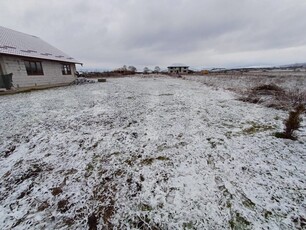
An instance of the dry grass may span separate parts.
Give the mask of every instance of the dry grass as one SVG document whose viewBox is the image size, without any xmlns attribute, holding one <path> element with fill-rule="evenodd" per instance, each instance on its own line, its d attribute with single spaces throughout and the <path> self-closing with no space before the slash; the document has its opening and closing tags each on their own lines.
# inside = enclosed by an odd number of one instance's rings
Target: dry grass
<svg viewBox="0 0 306 230">
<path fill-rule="evenodd" d="M 185 79 L 198 81 L 214 88 L 222 88 L 233 91 L 241 96 L 239 100 L 252 103 L 261 104 L 268 107 L 290 111 L 298 105 L 301 104 L 306 104 L 306 72 L 297 73 L 293 72 L 251 72 L 243 73 L 235 74 L 231 73 L 225 74 L 211 74 L 200 76 L 193 75 L 184 77 Z"/>
<path fill-rule="evenodd" d="M 274 134 L 276 137 L 289 139 L 294 140 L 298 139 L 297 138 L 294 134 L 294 132 L 300 128 L 300 125 L 302 121 L 302 119 L 301 117 L 305 110 L 305 106 L 301 104 L 297 106 L 294 111 L 290 111 L 289 113 L 289 117 L 284 122 L 285 127 L 283 132 Z"/>
<path fill-rule="evenodd" d="M 249 90 L 240 97 L 239 100 L 246 102 L 262 104 L 268 107 L 285 110 L 289 111 L 293 109 L 298 105 L 302 104 L 306 104 L 306 91 L 296 90 L 286 90 L 276 85 L 272 84 L 270 85 L 260 85 L 256 87 Z"/>
</svg>

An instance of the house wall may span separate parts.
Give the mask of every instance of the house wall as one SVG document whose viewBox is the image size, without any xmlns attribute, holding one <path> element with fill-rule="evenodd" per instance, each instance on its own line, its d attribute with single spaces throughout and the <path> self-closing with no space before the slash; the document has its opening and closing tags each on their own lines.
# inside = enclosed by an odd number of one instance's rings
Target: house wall
<svg viewBox="0 0 306 230">
<path fill-rule="evenodd" d="M 188 72 L 188 67 L 168 67 L 168 72 L 171 73 L 172 73 L 187 74 Z"/>
<path fill-rule="evenodd" d="M 44 75 L 29 75 L 27 74 L 24 62 L 24 58 L 16 56 L 5 56 L 0 56 L 0 61 L 4 74 L 13 73 L 13 86 L 19 88 L 26 87 L 54 85 L 69 83 L 76 79 L 75 73 L 76 69 L 75 68 L 75 64 L 71 64 L 71 75 L 62 75 L 62 63 L 60 62 L 44 60 L 38 60 L 41 61 Z"/>
</svg>

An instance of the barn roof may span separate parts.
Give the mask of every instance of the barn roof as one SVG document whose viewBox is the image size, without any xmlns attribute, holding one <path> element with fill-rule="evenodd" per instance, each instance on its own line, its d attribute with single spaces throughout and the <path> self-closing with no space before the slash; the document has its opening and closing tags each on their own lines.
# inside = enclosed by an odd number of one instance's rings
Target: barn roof
<svg viewBox="0 0 306 230">
<path fill-rule="evenodd" d="M 81 64 L 80 62 L 56 48 L 39 38 L 35 36 L 27 34 L 13 30 L 0 26 L 0 54 L 15 55 L 19 56 L 36 58 L 50 60 L 65 62 L 70 63 L 76 63 Z"/>
<path fill-rule="evenodd" d="M 190 66 L 183 64 L 179 63 L 175 63 L 169 66 L 168 67 L 168 68 L 173 67 L 188 67 Z"/>
</svg>

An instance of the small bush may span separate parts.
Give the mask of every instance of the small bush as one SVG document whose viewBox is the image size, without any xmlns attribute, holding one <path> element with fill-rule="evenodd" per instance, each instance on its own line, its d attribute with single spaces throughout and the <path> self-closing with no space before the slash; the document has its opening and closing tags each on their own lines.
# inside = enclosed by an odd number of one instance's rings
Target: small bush
<svg viewBox="0 0 306 230">
<path fill-rule="evenodd" d="M 289 111 L 293 109 L 302 104 L 306 104 L 306 91 L 297 88 L 289 90 L 288 89 L 284 89 L 275 84 L 261 84 L 255 87 L 251 88 L 244 92 L 242 97 L 239 98 L 239 100 L 250 103 L 261 104 L 267 107 L 272 108 L 285 110 Z"/>
<path fill-rule="evenodd" d="M 272 91 L 285 91 L 282 88 L 274 84 L 263 84 L 265 85 L 260 85 L 256 87 L 253 88 L 254 91 L 261 91 L 265 90 Z"/>
<path fill-rule="evenodd" d="M 305 110 L 305 106 L 303 104 L 299 104 L 294 111 L 289 112 L 289 117 L 284 122 L 285 127 L 283 132 L 275 134 L 275 137 L 289 139 L 294 140 L 298 139 L 294 136 L 294 131 L 298 130 L 300 128 L 300 124 L 302 120 L 301 116 Z"/>
<path fill-rule="evenodd" d="M 288 101 L 295 106 L 302 104 L 306 104 L 306 91 L 301 91 L 303 90 L 294 89 L 296 90 L 290 90 L 286 92 L 285 96 L 286 96 Z"/>
</svg>

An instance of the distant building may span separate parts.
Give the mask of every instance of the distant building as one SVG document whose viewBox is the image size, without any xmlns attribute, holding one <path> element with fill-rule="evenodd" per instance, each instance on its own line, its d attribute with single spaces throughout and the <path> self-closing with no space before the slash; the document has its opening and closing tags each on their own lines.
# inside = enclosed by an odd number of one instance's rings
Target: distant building
<svg viewBox="0 0 306 230">
<path fill-rule="evenodd" d="M 37 37 L 16 31 L 0 26 L 0 75 L 13 73 L 13 86 L 17 88 L 25 88 L 29 87 L 33 88 L 41 86 L 55 86 L 67 84 L 75 80 L 76 76 L 75 74 L 76 70 L 75 64 L 81 64 L 80 62 L 71 57 Z"/>
<path fill-rule="evenodd" d="M 170 66 L 168 66 L 168 73 L 173 74 L 188 74 L 189 70 L 189 66 L 182 64 L 174 64 Z"/>
</svg>

